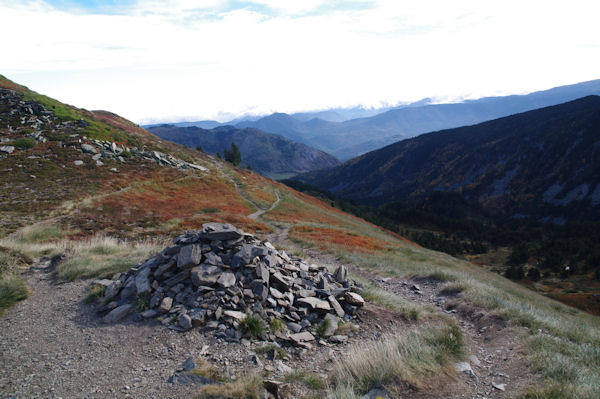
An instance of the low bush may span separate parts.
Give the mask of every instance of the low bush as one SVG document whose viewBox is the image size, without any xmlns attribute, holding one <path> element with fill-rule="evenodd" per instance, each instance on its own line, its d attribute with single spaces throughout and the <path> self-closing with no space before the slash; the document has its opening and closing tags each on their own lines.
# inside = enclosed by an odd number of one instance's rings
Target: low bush
<svg viewBox="0 0 600 399">
<path fill-rule="evenodd" d="M 242 332 L 251 336 L 255 338 L 260 338 L 266 331 L 265 323 L 258 315 L 250 314 L 240 322 L 240 327 Z"/>
<path fill-rule="evenodd" d="M 3 315 L 6 309 L 16 303 L 27 298 L 28 294 L 28 290 L 23 280 L 17 276 L 11 275 L 0 277 L 0 315 Z"/>
<path fill-rule="evenodd" d="M 36 144 L 36 143 L 35 139 L 31 138 L 20 138 L 13 141 L 12 144 L 14 147 L 22 150 L 34 148 Z"/>
</svg>

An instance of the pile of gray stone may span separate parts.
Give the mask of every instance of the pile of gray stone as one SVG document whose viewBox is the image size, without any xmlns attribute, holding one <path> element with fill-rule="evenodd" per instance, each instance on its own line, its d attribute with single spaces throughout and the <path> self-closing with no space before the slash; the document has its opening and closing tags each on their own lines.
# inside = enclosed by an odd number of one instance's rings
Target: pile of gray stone
<svg viewBox="0 0 600 399">
<path fill-rule="evenodd" d="M 185 331 L 197 327 L 215 331 L 216 338 L 237 342 L 249 336 L 243 332 L 247 317 L 258 318 L 267 324 L 278 318 L 277 324 L 287 327 L 279 331 L 266 332 L 262 339 L 285 341 L 298 346 L 309 347 L 316 338 L 315 329 L 324 338 L 336 343 L 344 343 L 348 337 L 334 334 L 341 320 L 351 320 L 365 303 L 360 294 L 360 286 L 348 278 L 346 268 L 340 265 L 333 274 L 325 267 L 307 263 L 299 258 L 292 259 L 283 251 L 277 251 L 268 241 L 261 241 L 252 235 L 244 233 L 230 224 L 206 223 L 201 231 L 189 232 L 173 239 L 174 245 L 167 247 L 144 262 L 117 276 L 111 281 L 99 282 L 106 285 L 102 309 L 105 322 L 115 322 L 137 310 L 140 317 L 157 319 L 170 328 L 180 331 Z"/>
<path fill-rule="evenodd" d="M 67 146 L 72 147 L 79 145 L 82 152 L 91 155 L 97 166 L 103 166 L 105 160 L 110 159 L 125 163 L 127 157 L 154 162 L 160 165 L 180 169 L 192 169 L 207 172 L 207 168 L 184 161 L 171 155 L 160 152 L 129 147 L 105 140 L 88 139 L 83 134 L 89 123 L 82 119 L 70 121 L 63 121 L 55 115 L 54 111 L 48 110 L 38 102 L 31 100 L 25 101 L 22 95 L 13 90 L 0 88 L 0 156 L 5 156 L 13 153 L 16 149 L 11 142 L 18 138 L 27 137 L 42 143 L 48 141 L 47 137 L 49 133 L 60 133 L 67 141 L 57 143 L 59 147 Z M 83 165 L 84 161 L 76 160 L 75 165 Z"/>
<path fill-rule="evenodd" d="M 106 140 L 97 140 L 93 139 L 81 145 L 81 151 L 86 154 L 90 154 L 98 167 L 103 165 L 102 160 L 111 159 L 126 163 L 126 157 L 132 157 L 141 160 L 151 161 L 163 166 L 181 169 L 192 169 L 206 172 L 209 170 L 201 166 L 186 162 L 169 154 L 165 154 L 158 151 L 151 151 L 141 150 L 136 147 L 129 147 Z"/>
<path fill-rule="evenodd" d="M 56 119 L 53 112 L 45 109 L 42 105 L 35 101 L 30 100 L 25 101 L 22 96 L 13 90 L 0 88 L 0 126 L 5 127 L 9 135 L 19 135 L 32 138 L 39 142 L 46 142 L 47 140 L 43 135 L 43 130 L 54 124 Z M 9 154 L 15 150 L 13 146 L 4 145 L 0 151 Z M 11 141 L 12 137 L 0 137 L 0 142 Z"/>
</svg>

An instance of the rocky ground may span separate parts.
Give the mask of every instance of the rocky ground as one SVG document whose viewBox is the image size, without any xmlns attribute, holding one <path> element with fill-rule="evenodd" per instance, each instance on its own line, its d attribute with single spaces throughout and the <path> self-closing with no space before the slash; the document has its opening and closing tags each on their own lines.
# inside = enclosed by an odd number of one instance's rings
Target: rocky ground
<svg viewBox="0 0 600 399">
<path fill-rule="evenodd" d="M 181 333 L 165 327 L 155 320 L 144 320 L 137 316 L 129 316 L 115 323 L 105 323 L 96 306 L 83 304 L 90 280 L 57 285 L 47 263 L 35 265 L 26 276 L 31 296 L 11 308 L 0 321 L 0 393 L 7 398 L 73 398 L 77 397 L 94 398 L 170 398 L 193 397 L 198 386 L 168 382 L 190 356 L 197 362 L 206 360 L 215 365 L 221 375 L 234 380 L 252 370 L 278 380 L 295 368 L 325 377 L 337 359 L 342 359 L 350 345 L 357 345 L 406 328 L 411 324 L 392 312 L 368 304 L 361 308 L 359 329 L 348 331 L 348 342 L 344 344 L 317 343 L 311 348 L 286 347 L 286 356 L 281 360 L 259 352 L 268 342 L 242 340 L 236 344 L 215 338 L 215 333 L 198 327 Z M 458 378 L 452 381 L 445 381 L 420 391 L 409 390 L 389 396 L 407 398 L 516 398 L 524 387 L 536 378 L 526 362 L 515 332 L 508 326 L 505 320 L 468 305 L 453 293 L 441 293 L 440 283 L 435 280 L 416 280 L 386 279 L 359 269 L 352 265 L 343 265 L 352 271 L 377 282 L 381 288 L 416 303 L 427 304 L 457 320 L 466 338 L 468 355 L 464 363 L 457 364 Z M 275 245 L 291 251 L 303 251 L 310 260 L 333 270 L 343 264 L 333 256 L 301 248 L 287 239 L 287 229 L 276 226 L 275 231 L 266 238 Z M 292 386 L 296 396 L 301 396 L 306 390 L 300 383 Z"/>
<path fill-rule="evenodd" d="M 428 390 L 420 392 L 408 392 L 400 397 L 405 398 L 515 398 L 538 377 L 535 371 L 527 362 L 516 331 L 511 328 L 505 320 L 482 309 L 470 305 L 461 299 L 460 293 L 443 292 L 440 281 L 433 279 L 389 279 L 358 268 L 354 265 L 342 263 L 337 257 L 310 249 L 301 248 L 287 238 L 288 229 L 283 226 L 276 226 L 275 231 L 266 238 L 276 245 L 285 247 L 292 251 L 302 251 L 313 261 L 331 268 L 343 265 L 353 272 L 377 283 L 379 287 L 412 302 L 432 306 L 438 311 L 455 319 L 461 328 L 466 342 L 467 359 L 463 362 L 455 365 L 458 372 L 458 379 L 454 381 L 444 381 Z"/>
<path fill-rule="evenodd" d="M 268 343 L 261 341 L 231 343 L 216 339 L 213 331 L 194 329 L 181 333 L 164 327 L 157 322 L 129 318 L 114 324 L 105 324 L 94 306 L 82 304 L 90 281 L 56 284 L 50 272 L 43 267 L 33 267 L 26 279 L 32 293 L 28 299 L 15 305 L 0 322 L 0 360 L 3 366 L 0 372 L 0 391 L 5 398 L 70 398 L 81 397 L 90 398 L 125 397 L 140 398 L 177 398 L 193 396 L 198 386 L 168 383 L 169 379 L 189 356 L 198 361 L 207 360 L 216 366 L 221 374 L 230 378 L 240 377 L 250 369 L 260 372 L 267 371 L 275 380 L 295 368 L 325 376 L 337 358 L 343 355 L 346 345 L 324 344 L 309 350 L 287 349 L 287 359 L 271 359 L 268 354 L 257 356 L 257 350 Z M 393 315 L 367 304 L 361 313 L 364 325 L 377 325 L 375 329 L 363 328 L 350 333 L 350 344 L 371 339 L 399 328 L 402 322 L 394 320 Z"/>
</svg>

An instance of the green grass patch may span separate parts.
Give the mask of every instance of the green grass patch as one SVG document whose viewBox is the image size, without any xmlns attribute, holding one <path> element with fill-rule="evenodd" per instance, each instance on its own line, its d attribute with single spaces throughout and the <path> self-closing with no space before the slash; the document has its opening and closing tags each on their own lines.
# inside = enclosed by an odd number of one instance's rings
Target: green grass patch
<svg viewBox="0 0 600 399">
<path fill-rule="evenodd" d="M 292 372 L 287 374 L 283 377 L 284 382 L 291 383 L 299 382 L 314 390 L 320 390 L 326 388 L 326 383 L 323 379 L 318 376 L 314 374 L 299 370 L 295 370 Z"/>
<path fill-rule="evenodd" d="M 67 253 L 67 260 L 59 265 L 56 270 L 57 275 L 61 281 L 66 282 L 81 278 L 89 278 L 93 277 L 104 278 L 110 278 L 116 273 L 125 271 L 134 265 L 161 249 L 158 245 L 146 242 L 130 242 L 120 241 L 114 238 L 100 236 L 84 241 L 69 241 L 65 240 L 57 242 L 55 249 Z"/>
<path fill-rule="evenodd" d="M 263 320 L 260 316 L 253 314 L 248 314 L 240 323 L 240 328 L 242 332 L 251 336 L 251 337 L 258 338 L 262 337 L 266 330 L 265 322 Z"/>
<path fill-rule="evenodd" d="M 28 294 L 28 290 L 23 280 L 17 276 L 13 275 L 7 275 L 0 278 L 0 315 L 3 315 L 5 310 L 16 303 L 27 298 Z"/>
<path fill-rule="evenodd" d="M 142 312 L 149 308 L 150 303 L 148 298 L 144 296 L 137 296 L 134 302 L 134 304 L 136 312 Z"/>
<path fill-rule="evenodd" d="M 35 147 L 36 143 L 35 139 L 27 137 L 23 137 L 25 138 L 21 138 L 14 140 L 11 144 L 16 148 L 22 150 L 30 149 Z"/>
<path fill-rule="evenodd" d="M 274 359 L 275 360 L 281 360 L 287 357 L 287 354 L 284 349 L 277 345 L 272 343 L 270 343 L 266 345 L 256 349 L 256 353 L 259 354 L 263 354 L 263 355 L 273 350 L 275 354 Z"/>
<path fill-rule="evenodd" d="M 39 224 L 25 227 L 19 230 L 16 235 L 16 239 L 24 243 L 40 243 L 59 240 L 65 237 L 66 233 L 59 226 L 51 224 Z"/>
<path fill-rule="evenodd" d="M 99 298 L 103 296 L 106 290 L 106 287 L 101 285 L 96 284 L 91 287 L 88 291 L 87 295 L 84 299 L 84 303 L 86 304 L 90 304 L 94 302 Z"/>
<path fill-rule="evenodd" d="M 331 319 L 326 318 L 322 320 L 322 322 L 317 326 L 316 330 L 317 334 L 321 337 L 325 337 L 325 334 L 327 330 L 331 327 Z M 337 331 L 337 327 L 336 325 L 336 329 Z"/>
<path fill-rule="evenodd" d="M 392 311 L 400 313 L 408 320 L 415 321 L 427 317 L 432 318 L 437 312 L 429 306 L 425 306 L 409 301 L 382 289 L 371 283 L 367 283 L 362 295 L 364 299 Z"/>
<path fill-rule="evenodd" d="M 283 331 L 285 329 L 285 325 L 283 321 L 282 320 L 277 318 L 273 318 L 270 322 L 269 324 L 269 328 L 271 332 L 275 332 L 274 333 Z"/>
<path fill-rule="evenodd" d="M 196 368 L 190 372 L 194 374 L 216 381 L 220 381 L 222 380 L 219 375 L 217 369 L 210 363 L 204 359 L 200 359 L 196 364 Z"/>
</svg>

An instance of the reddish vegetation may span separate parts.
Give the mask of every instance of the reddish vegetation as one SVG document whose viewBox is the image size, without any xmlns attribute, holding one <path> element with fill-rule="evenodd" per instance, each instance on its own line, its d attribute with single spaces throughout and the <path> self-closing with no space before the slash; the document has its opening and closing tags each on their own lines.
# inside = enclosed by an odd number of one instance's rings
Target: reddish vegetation
<svg viewBox="0 0 600 399">
<path fill-rule="evenodd" d="M 255 173 L 244 169 L 239 169 L 236 171 L 245 186 L 244 192 L 248 195 L 253 202 L 265 207 L 270 207 L 271 204 L 277 200 L 275 193 L 274 195 L 273 187 L 270 180 Z"/>
<path fill-rule="evenodd" d="M 566 304 L 595 315 L 600 316 L 600 296 L 597 296 L 597 294 L 587 293 L 568 293 L 566 294 L 562 294 L 556 295 L 556 299 Z"/>
<path fill-rule="evenodd" d="M 144 129 L 127 120 L 126 120 L 115 114 L 105 111 L 94 111 L 93 114 L 96 119 L 128 133 L 141 134 L 145 136 L 151 135 Z"/>
<path fill-rule="evenodd" d="M 5 88 L 10 90 L 21 91 L 23 87 L 9 80 L 4 80 L 0 78 L 0 87 Z"/>
<path fill-rule="evenodd" d="M 319 208 L 319 210 L 299 210 L 294 207 L 281 205 L 274 211 L 269 213 L 268 217 L 274 220 L 291 223 L 300 221 L 327 224 L 341 226 L 346 224 L 341 219 L 334 217 L 338 215 L 353 220 L 358 223 L 368 225 L 378 230 L 391 235 L 401 240 L 410 245 L 421 248 L 419 245 L 398 234 L 381 227 L 335 208 L 316 198 L 297 191 L 289 187 L 278 184 L 282 187 L 291 192 L 301 201 Z"/>
<path fill-rule="evenodd" d="M 380 250 L 385 250 L 391 247 L 391 243 L 383 241 L 351 232 L 336 229 L 301 226 L 293 226 L 290 230 L 290 237 L 304 241 L 310 242 L 322 249 L 331 244 L 342 247 L 350 251 L 368 252 Z"/>
<path fill-rule="evenodd" d="M 90 207 L 84 209 L 79 213 L 79 228 L 93 231 L 102 230 L 121 234 L 142 228 L 149 234 L 166 233 L 170 226 L 164 224 L 174 219 L 171 227 L 179 230 L 200 228 L 203 222 L 218 221 L 233 223 L 247 231 L 254 232 L 258 230 L 268 231 L 268 226 L 245 217 L 252 211 L 244 200 L 238 195 L 233 187 L 221 180 L 208 177 L 199 178 L 192 176 L 184 177 L 164 167 L 159 173 L 152 173 L 148 176 L 128 176 L 131 180 L 140 182 L 125 190 L 99 199 Z M 180 179 L 173 180 L 177 175 Z"/>
</svg>

